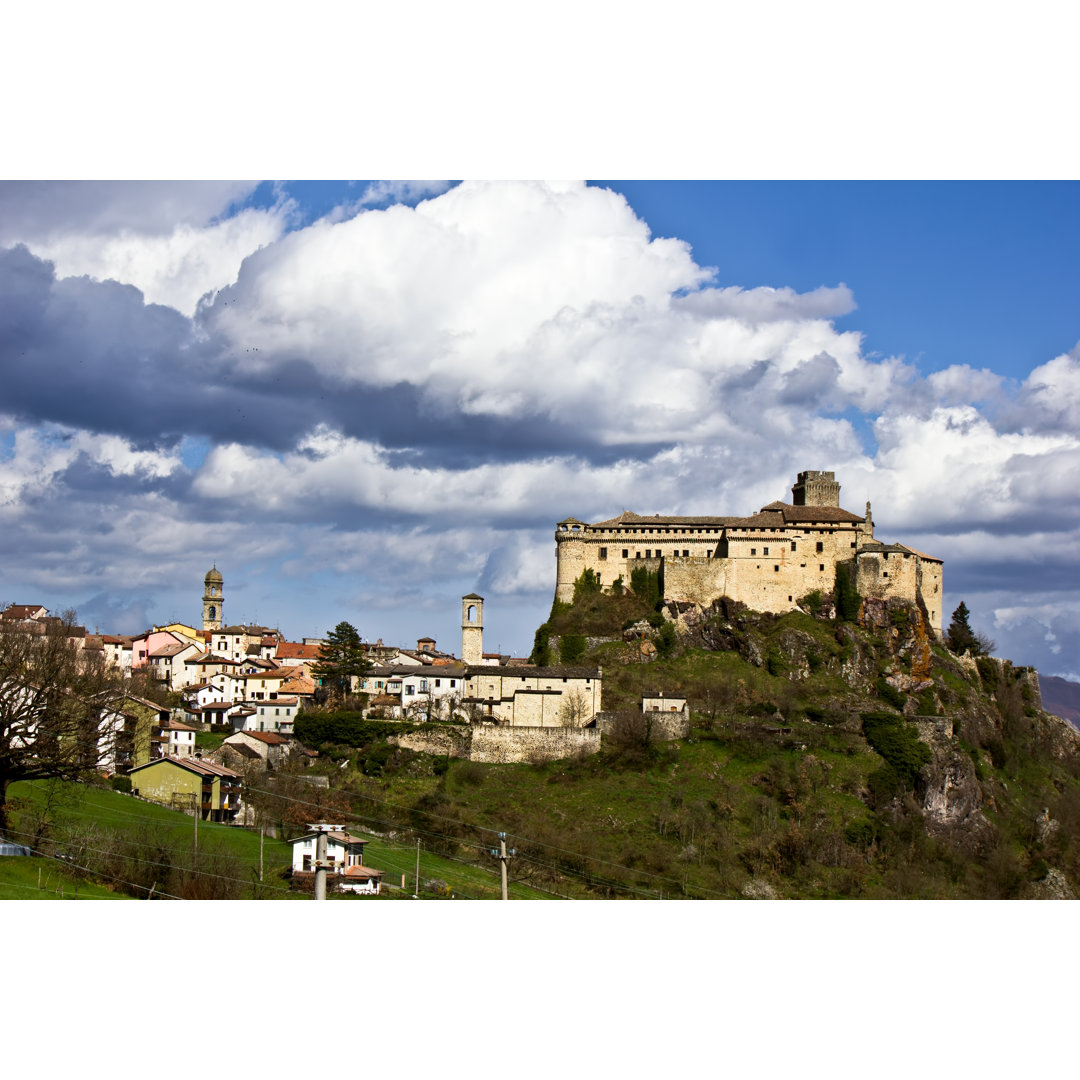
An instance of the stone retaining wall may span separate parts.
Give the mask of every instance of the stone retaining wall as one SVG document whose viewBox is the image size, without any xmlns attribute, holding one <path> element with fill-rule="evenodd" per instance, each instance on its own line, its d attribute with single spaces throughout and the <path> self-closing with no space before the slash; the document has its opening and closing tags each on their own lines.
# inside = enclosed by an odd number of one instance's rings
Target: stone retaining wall
<svg viewBox="0 0 1080 1080">
<path fill-rule="evenodd" d="M 420 752 L 448 756 L 486 763 L 542 762 L 595 753 L 601 747 L 601 732 L 595 728 L 516 727 L 479 724 L 464 728 L 406 733 L 389 737 L 388 741 L 398 746 Z"/>
</svg>

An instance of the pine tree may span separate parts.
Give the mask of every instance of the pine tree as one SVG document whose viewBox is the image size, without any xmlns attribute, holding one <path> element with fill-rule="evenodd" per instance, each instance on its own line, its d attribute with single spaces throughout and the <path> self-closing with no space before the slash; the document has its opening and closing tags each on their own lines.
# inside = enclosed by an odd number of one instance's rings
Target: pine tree
<svg viewBox="0 0 1080 1080">
<path fill-rule="evenodd" d="M 322 685 L 336 687 L 343 698 L 351 691 L 353 677 L 362 678 L 370 669 L 370 663 L 364 653 L 359 633 L 353 625 L 343 620 L 333 630 L 328 631 L 325 641 L 321 644 L 317 661 L 312 666 L 312 671 L 320 680 Z"/>
<path fill-rule="evenodd" d="M 951 621 L 946 634 L 946 643 L 951 652 L 959 655 L 970 649 L 972 655 L 979 655 L 981 651 L 979 640 L 971 628 L 969 622 L 969 611 L 962 600 L 952 614 Z"/>
</svg>

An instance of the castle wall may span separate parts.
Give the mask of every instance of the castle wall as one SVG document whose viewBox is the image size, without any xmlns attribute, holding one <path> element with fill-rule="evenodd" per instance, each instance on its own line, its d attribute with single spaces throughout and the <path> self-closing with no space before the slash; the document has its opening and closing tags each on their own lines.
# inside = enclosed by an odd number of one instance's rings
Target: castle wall
<svg viewBox="0 0 1080 1080">
<path fill-rule="evenodd" d="M 721 527 L 697 526 L 687 529 L 641 526 L 618 529 L 598 530 L 591 528 L 583 535 L 562 526 L 556 534 L 557 552 L 556 599 L 563 602 L 572 602 L 574 583 L 586 568 L 597 574 L 603 587 L 608 588 L 619 578 L 629 587 L 631 571 L 653 559 L 687 556 L 705 558 L 718 554 L 723 532 Z"/>
<path fill-rule="evenodd" d="M 932 627 L 939 635 L 942 631 L 942 564 L 934 560 L 924 559 L 912 552 L 886 551 L 860 551 L 857 556 L 857 587 L 862 596 L 882 599 L 897 598 L 913 601 L 920 593 L 925 603 Z"/>
</svg>

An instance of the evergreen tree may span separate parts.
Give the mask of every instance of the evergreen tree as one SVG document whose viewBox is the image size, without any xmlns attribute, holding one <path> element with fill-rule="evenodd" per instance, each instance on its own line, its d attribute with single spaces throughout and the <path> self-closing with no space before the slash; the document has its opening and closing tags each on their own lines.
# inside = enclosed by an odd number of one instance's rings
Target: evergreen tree
<svg viewBox="0 0 1080 1080">
<path fill-rule="evenodd" d="M 359 633 L 349 622 L 341 621 L 333 630 L 328 631 L 325 641 L 321 644 L 317 661 L 312 666 L 312 671 L 324 686 L 335 687 L 343 697 L 351 691 L 353 677 L 362 678 L 370 669 L 370 663 L 364 653 Z"/>
<path fill-rule="evenodd" d="M 951 651 L 959 655 L 970 649 L 973 656 L 977 656 L 986 651 L 983 647 L 984 642 L 972 629 L 969 622 L 970 611 L 962 600 L 952 614 L 951 621 L 946 634 L 946 644 Z"/>
</svg>

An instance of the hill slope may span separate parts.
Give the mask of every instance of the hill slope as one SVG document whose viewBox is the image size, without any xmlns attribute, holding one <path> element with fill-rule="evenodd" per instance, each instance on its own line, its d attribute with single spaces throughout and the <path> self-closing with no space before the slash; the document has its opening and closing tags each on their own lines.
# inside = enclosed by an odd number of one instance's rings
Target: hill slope
<svg viewBox="0 0 1080 1080">
<path fill-rule="evenodd" d="M 604 668 L 604 706 L 616 714 L 613 734 L 597 756 L 543 765 L 486 765 L 438 761 L 405 751 L 381 755 L 380 777 L 364 774 L 373 749 L 360 747 L 339 777 L 362 813 L 365 800 L 378 799 L 384 819 L 437 836 L 447 852 L 479 849 L 488 830 L 506 830 L 517 850 L 514 874 L 573 896 L 997 897 L 1069 895 L 1080 878 L 1080 735 L 1041 708 L 1036 674 L 999 659 L 956 657 L 934 642 L 918 609 L 893 602 L 864 602 L 852 623 L 798 612 L 775 618 L 721 603 L 707 611 L 674 608 L 627 612 L 627 599 L 597 593 L 556 609 L 538 640 L 556 657 L 566 638 Z M 686 694 L 693 710 L 690 738 L 660 743 L 629 718 L 642 693 Z"/>
</svg>

